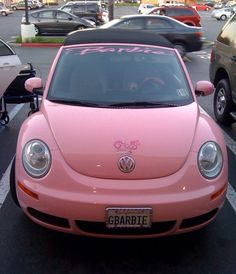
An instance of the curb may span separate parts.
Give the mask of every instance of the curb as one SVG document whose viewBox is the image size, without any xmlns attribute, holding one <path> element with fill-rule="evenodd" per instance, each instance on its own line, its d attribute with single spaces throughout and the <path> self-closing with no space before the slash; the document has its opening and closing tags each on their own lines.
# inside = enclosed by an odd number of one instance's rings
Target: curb
<svg viewBox="0 0 236 274">
<path fill-rule="evenodd" d="M 61 43 L 23 43 L 19 44 L 21 47 L 59 47 L 63 44 Z"/>
</svg>

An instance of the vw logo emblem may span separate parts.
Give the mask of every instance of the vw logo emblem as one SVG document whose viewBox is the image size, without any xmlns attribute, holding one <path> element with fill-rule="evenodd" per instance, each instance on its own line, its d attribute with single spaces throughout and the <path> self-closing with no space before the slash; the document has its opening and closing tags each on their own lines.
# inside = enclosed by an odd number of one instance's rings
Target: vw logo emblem
<svg viewBox="0 0 236 274">
<path fill-rule="evenodd" d="M 135 163 L 133 158 L 129 156 L 124 156 L 120 158 L 118 162 L 118 166 L 121 171 L 125 173 L 128 173 L 134 170 L 135 166 Z"/>
</svg>

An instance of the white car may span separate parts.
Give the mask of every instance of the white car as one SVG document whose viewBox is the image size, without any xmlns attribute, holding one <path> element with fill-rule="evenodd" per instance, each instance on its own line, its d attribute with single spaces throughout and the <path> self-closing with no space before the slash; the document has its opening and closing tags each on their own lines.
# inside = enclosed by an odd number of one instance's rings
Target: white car
<svg viewBox="0 0 236 274">
<path fill-rule="evenodd" d="M 214 5 L 214 9 L 219 9 L 224 8 L 225 5 L 221 2 L 219 2 Z"/>
<path fill-rule="evenodd" d="M 232 14 L 236 11 L 236 7 L 234 8 L 225 8 L 213 10 L 211 14 L 211 17 L 218 19 L 216 20 L 220 20 L 224 21 L 229 18 L 230 18 Z"/>
<path fill-rule="evenodd" d="M 0 6 L 0 15 L 5 16 L 6 16 L 13 13 L 13 11 L 8 8 L 7 8 L 4 6 Z"/>
<path fill-rule="evenodd" d="M 149 4 L 140 4 L 139 8 L 138 9 L 138 13 L 141 14 L 148 14 L 152 9 L 156 7 L 155 5 Z"/>
<path fill-rule="evenodd" d="M 0 99 L 1 99 L 6 90 L 11 83 L 17 76 L 22 68 L 22 64 L 19 58 L 16 54 L 14 50 L 5 42 L 1 39 L 0 40 Z"/>
<path fill-rule="evenodd" d="M 37 8 L 41 8 L 45 6 L 44 5 L 41 1 L 37 0 L 33 0 L 33 1 L 35 4 Z"/>
</svg>

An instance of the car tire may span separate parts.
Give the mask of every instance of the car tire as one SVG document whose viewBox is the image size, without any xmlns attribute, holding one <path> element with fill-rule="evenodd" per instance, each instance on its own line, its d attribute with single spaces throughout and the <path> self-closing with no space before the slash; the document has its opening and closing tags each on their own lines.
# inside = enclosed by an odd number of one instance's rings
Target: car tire
<svg viewBox="0 0 236 274">
<path fill-rule="evenodd" d="M 40 31 L 39 27 L 35 25 L 35 34 L 36 36 L 40 35 Z"/>
<path fill-rule="evenodd" d="M 12 8 L 13 11 L 16 11 L 17 9 L 14 5 Z"/>
<path fill-rule="evenodd" d="M 174 48 L 176 48 L 181 56 L 182 57 L 184 57 L 186 54 L 186 49 L 184 44 L 177 42 L 176 43 L 172 43 L 174 44 Z"/>
<path fill-rule="evenodd" d="M 20 207 L 20 205 L 17 197 L 16 190 L 15 172 L 15 157 L 12 162 L 10 174 L 10 193 L 13 200 L 15 204 L 19 207 Z"/>
<path fill-rule="evenodd" d="M 7 16 L 7 13 L 5 12 L 1 12 L 2 17 L 3 16 Z"/>
<path fill-rule="evenodd" d="M 214 114 L 217 121 L 218 122 L 224 125 L 228 125 L 232 123 L 233 119 L 230 115 L 230 113 L 232 109 L 232 101 L 230 87 L 229 83 L 227 79 L 221 79 L 216 86 L 214 94 L 214 107 L 213 105 L 214 110 Z"/>
<path fill-rule="evenodd" d="M 80 26 L 77 26 L 76 30 L 82 30 L 86 28 L 82 25 L 78 25 Z"/>
<path fill-rule="evenodd" d="M 220 20 L 224 21 L 228 18 L 227 17 L 226 15 L 222 15 L 220 18 Z"/>
</svg>

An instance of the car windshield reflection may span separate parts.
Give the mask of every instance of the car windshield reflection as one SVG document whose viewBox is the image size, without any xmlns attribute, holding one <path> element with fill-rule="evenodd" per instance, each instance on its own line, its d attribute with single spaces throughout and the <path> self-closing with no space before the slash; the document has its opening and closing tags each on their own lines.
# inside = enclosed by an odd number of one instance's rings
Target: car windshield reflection
<svg viewBox="0 0 236 274">
<path fill-rule="evenodd" d="M 132 108 L 161 107 L 170 107 L 189 104 L 193 101 L 191 90 L 186 81 L 185 76 L 176 54 L 173 50 L 160 48 L 143 46 L 111 45 L 99 45 L 95 46 L 67 48 L 62 53 L 54 74 L 47 98 L 52 101 L 66 104 L 97 107 L 128 107 Z"/>
</svg>

